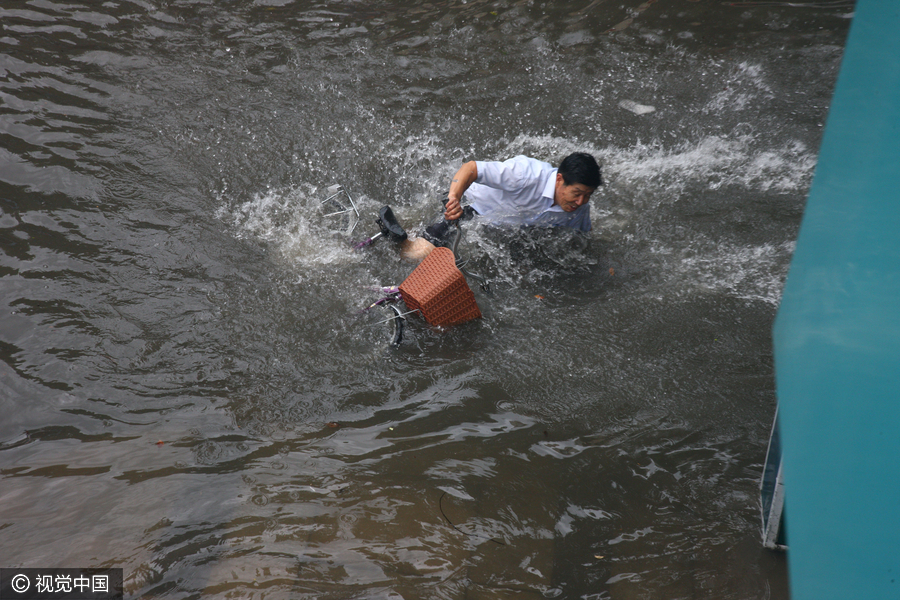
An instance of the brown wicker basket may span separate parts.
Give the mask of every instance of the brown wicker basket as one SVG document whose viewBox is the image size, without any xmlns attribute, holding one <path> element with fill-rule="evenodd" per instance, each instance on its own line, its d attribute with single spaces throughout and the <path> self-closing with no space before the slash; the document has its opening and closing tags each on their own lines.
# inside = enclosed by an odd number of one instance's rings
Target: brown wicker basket
<svg viewBox="0 0 900 600">
<path fill-rule="evenodd" d="M 399 287 L 402 298 L 410 310 L 418 310 L 429 324 L 436 326 L 448 326 L 463 323 L 482 316 L 472 292 L 467 283 L 464 274 L 456 267 L 454 253 L 448 248 L 438 247 L 433 250 Z"/>
</svg>

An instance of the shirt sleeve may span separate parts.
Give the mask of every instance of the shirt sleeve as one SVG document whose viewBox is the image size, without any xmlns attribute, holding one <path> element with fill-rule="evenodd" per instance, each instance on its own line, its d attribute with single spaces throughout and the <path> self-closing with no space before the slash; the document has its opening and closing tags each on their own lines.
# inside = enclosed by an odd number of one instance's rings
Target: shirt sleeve
<svg viewBox="0 0 900 600">
<path fill-rule="evenodd" d="M 493 188 L 508 192 L 519 192 L 530 184 L 536 178 L 528 158 L 523 156 L 518 156 L 501 162 L 497 161 L 476 161 L 477 175 L 475 182 Z"/>
</svg>

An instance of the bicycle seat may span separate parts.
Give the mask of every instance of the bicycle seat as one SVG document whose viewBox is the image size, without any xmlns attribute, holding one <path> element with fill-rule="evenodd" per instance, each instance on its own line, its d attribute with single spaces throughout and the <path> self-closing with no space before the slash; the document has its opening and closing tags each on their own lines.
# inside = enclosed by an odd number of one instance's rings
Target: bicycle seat
<svg viewBox="0 0 900 600">
<path fill-rule="evenodd" d="M 379 218 L 375 220 L 381 230 L 382 234 L 389 237 L 396 243 L 401 243 L 407 239 L 407 234 L 396 218 L 392 210 L 389 206 L 385 206 L 379 210 Z"/>
</svg>

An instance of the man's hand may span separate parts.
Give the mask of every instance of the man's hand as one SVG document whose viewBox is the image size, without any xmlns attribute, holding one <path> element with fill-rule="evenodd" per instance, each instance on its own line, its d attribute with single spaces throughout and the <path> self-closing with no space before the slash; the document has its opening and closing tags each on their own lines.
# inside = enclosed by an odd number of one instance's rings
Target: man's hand
<svg viewBox="0 0 900 600">
<path fill-rule="evenodd" d="M 463 215 L 463 211 L 460 205 L 460 201 L 464 193 L 477 178 L 477 166 L 474 160 L 462 165 L 454 177 L 449 188 L 448 199 L 444 215 L 447 220 L 452 221 L 458 219 Z"/>
<path fill-rule="evenodd" d="M 449 196 L 445 208 L 444 218 L 449 221 L 453 221 L 458 219 L 464 214 L 458 197 Z"/>
</svg>

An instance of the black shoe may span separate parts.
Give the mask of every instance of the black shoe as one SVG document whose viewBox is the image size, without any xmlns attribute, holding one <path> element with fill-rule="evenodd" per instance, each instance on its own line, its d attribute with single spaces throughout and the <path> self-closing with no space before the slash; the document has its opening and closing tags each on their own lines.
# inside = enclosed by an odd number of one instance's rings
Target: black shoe
<svg viewBox="0 0 900 600">
<path fill-rule="evenodd" d="M 396 243 L 400 243 L 406 240 L 408 236 L 404 229 L 399 224 L 392 210 L 389 206 L 384 206 L 379 213 L 379 217 L 376 221 L 380 228 L 382 234 L 390 238 Z"/>
<path fill-rule="evenodd" d="M 427 227 L 423 233 L 423 237 L 434 245 L 440 247 L 450 247 L 456 231 L 452 223 L 442 218 L 441 220 Z M 462 221 L 467 221 L 479 214 L 469 205 L 463 207 L 463 214 L 459 220 Z"/>
<path fill-rule="evenodd" d="M 423 233 L 422 237 L 437 247 L 449 247 L 450 237 L 450 231 L 451 223 L 445 220 L 442 220 L 427 227 Z"/>
</svg>

